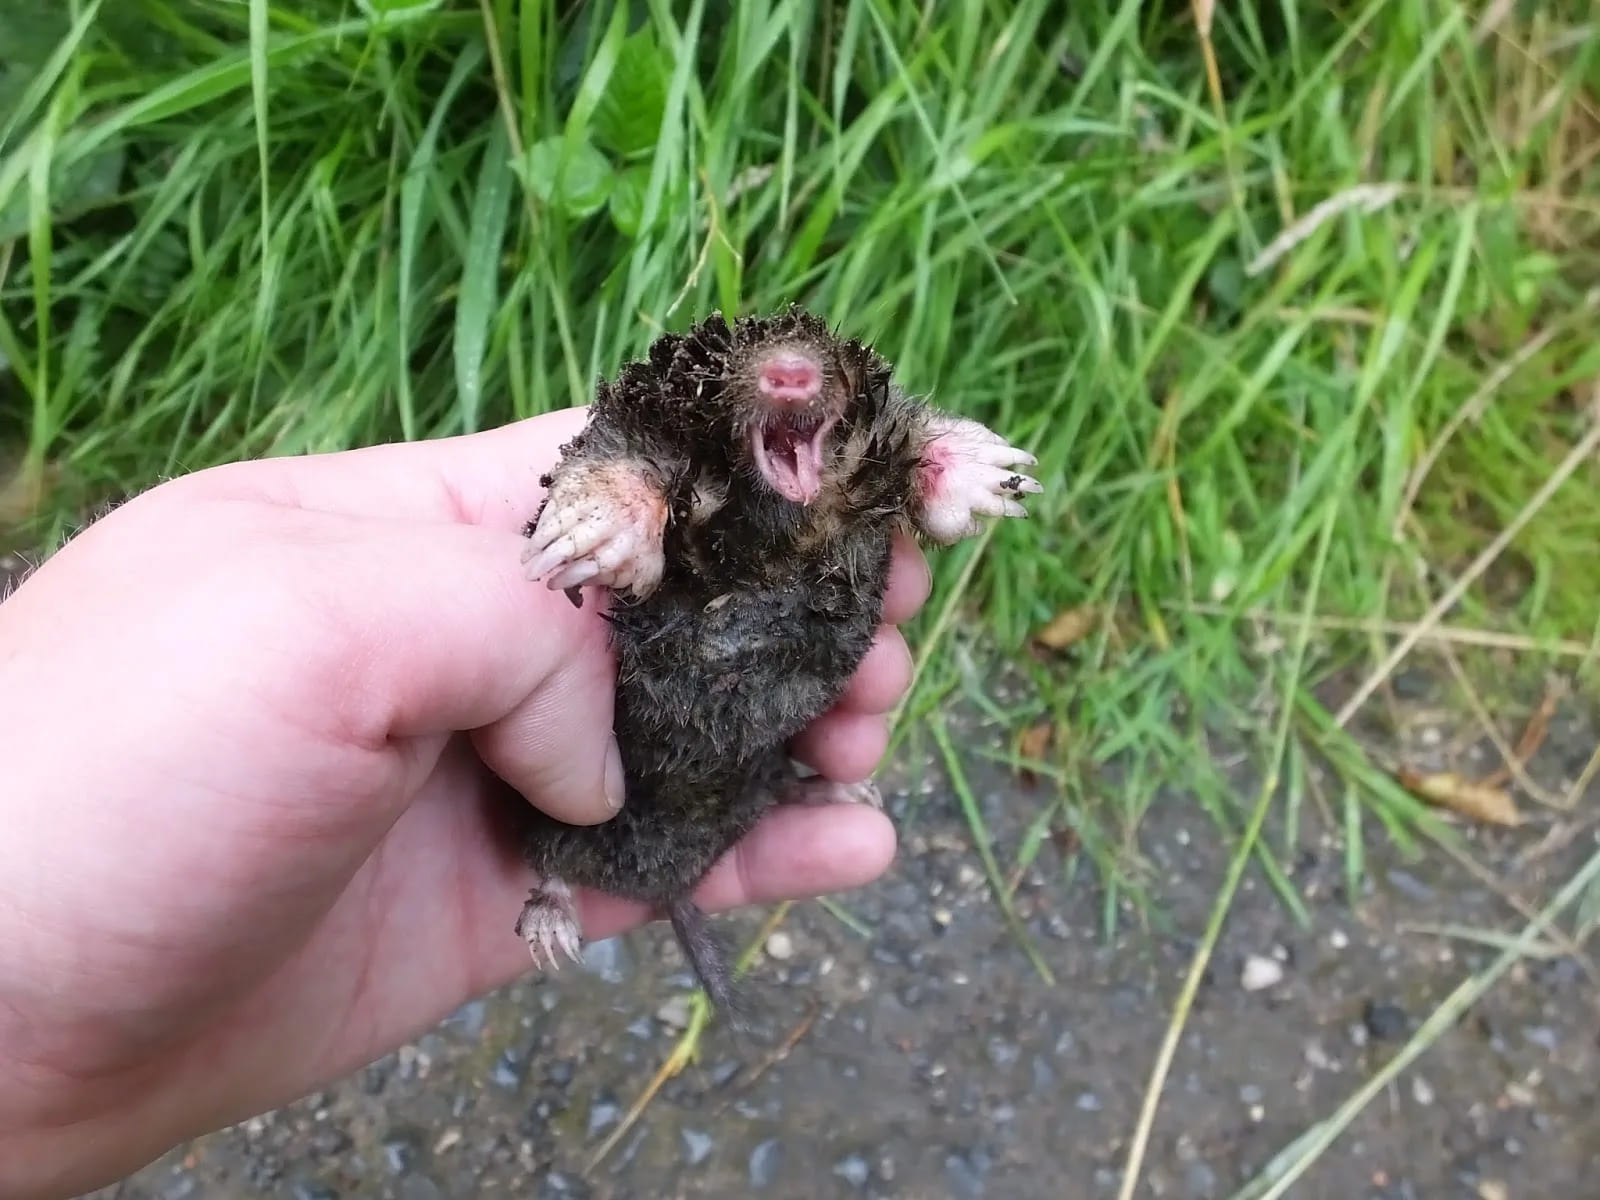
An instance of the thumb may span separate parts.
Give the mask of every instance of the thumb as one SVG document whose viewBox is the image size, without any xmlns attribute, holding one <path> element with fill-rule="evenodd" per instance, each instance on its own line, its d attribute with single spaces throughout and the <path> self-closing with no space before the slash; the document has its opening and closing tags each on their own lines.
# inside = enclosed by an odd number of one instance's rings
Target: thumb
<svg viewBox="0 0 1600 1200">
<path fill-rule="evenodd" d="M 485 764 L 532 803 L 559 820 L 577 824 L 595 823 L 616 814 L 624 802 L 623 768 L 613 730 L 614 666 L 599 622 L 585 622 L 577 635 L 585 641 L 559 661 L 548 678 L 504 717 L 473 732 L 472 741 Z M 571 610 L 565 597 L 541 587 L 540 591 Z M 596 608 L 592 598 L 584 604 L 587 611 Z"/>
<path fill-rule="evenodd" d="M 589 824 L 607 819 L 622 806 L 622 772 L 612 733 L 615 674 L 607 624 L 593 600 L 577 610 L 564 595 L 525 580 L 520 561 L 521 538 L 517 533 L 465 525 L 427 524 L 287 511 L 278 520 L 315 526 L 315 536 L 292 537 L 303 574 L 321 591 L 320 610 L 339 614 L 330 652 L 339 664 L 339 689 L 350 730 L 361 740 L 382 744 L 466 732 L 487 766 L 534 804 L 564 823 Z M 318 567 L 322 551 L 335 560 Z"/>
</svg>

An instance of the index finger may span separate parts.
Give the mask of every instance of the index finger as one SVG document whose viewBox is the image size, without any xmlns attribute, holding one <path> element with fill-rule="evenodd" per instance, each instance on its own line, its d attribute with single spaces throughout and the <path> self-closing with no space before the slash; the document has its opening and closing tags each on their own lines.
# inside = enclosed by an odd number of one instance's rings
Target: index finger
<svg viewBox="0 0 1600 1200">
<path fill-rule="evenodd" d="M 322 454 L 245 461 L 212 468 L 166 486 L 201 490 L 205 495 L 234 497 L 360 517 L 377 517 L 470 524 L 498 530 L 519 531 L 534 514 L 543 491 L 538 480 L 559 461 L 560 447 L 583 429 L 589 408 L 580 406 L 543 414 L 479 433 L 422 441 L 389 443 Z"/>
</svg>

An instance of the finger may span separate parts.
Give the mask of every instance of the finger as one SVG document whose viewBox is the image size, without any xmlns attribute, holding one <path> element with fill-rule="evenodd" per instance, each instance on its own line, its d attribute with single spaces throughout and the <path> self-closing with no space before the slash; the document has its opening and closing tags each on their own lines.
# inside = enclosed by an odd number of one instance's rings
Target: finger
<svg viewBox="0 0 1600 1200">
<path fill-rule="evenodd" d="M 814 807 L 781 807 L 766 814 L 751 833 L 717 863 L 696 890 L 695 899 L 707 912 L 719 912 L 747 905 L 797 900 L 863 887 L 880 877 L 893 862 L 897 844 L 893 823 L 882 813 L 856 805 L 843 804 Z M 645 906 L 594 893 L 580 893 L 578 898 L 585 939 L 599 940 L 634 927 L 657 915 Z"/>
<path fill-rule="evenodd" d="M 535 513 L 543 493 L 539 478 L 559 461 L 561 445 L 580 432 L 589 414 L 587 407 L 574 407 L 537 416 L 479 433 L 424 441 L 386 444 L 333 453 L 254 460 L 225 465 L 180 478 L 159 491 L 253 499 L 284 506 L 355 515 L 472 524 L 519 533 Z"/>
<path fill-rule="evenodd" d="M 835 710 L 818 719 L 793 740 L 790 750 L 794 757 L 827 778 L 842 783 L 858 782 L 871 776 L 886 750 L 889 736 L 888 723 L 883 716 Z"/>
<path fill-rule="evenodd" d="M 839 710 L 874 715 L 886 713 L 896 705 L 910 685 L 913 668 L 911 655 L 904 639 L 896 629 L 887 626 L 881 628 L 854 676 L 835 706 Z"/>
<path fill-rule="evenodd" d="M 931 592 L 931 574 L 926 558 L 916 540 L 907 533 L 897 530 L 894 538 L 889 579 L 884 600 L 882 618 L 886 624 L 896 625 L 904 623 L 914 617 L 924 604 Z"/>
</svg>

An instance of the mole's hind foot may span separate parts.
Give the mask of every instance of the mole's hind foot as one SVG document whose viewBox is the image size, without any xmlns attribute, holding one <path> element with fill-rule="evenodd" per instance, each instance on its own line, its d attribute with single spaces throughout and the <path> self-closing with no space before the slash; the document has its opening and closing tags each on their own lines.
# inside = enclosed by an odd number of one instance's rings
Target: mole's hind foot
<svg viewBox="0 0 1600 1200">
<path fill-rule="evenodd" d="M 871 779 L 848 784 L 835 782 L 813 776 L 793 781 L 780 797 L 781 803 L 803 805 L 848 804 L 862 804 L 881 811 L 884 806 L 882 793 Z"/>
<path fill-rule="evenodd" d="M 569 887 L 558 879 L 550 879 L 532 890 L 515 925 L 515 932 L 525 940 L 534 964 L 559 969 L 560 961 L 558 950 L 576 962 L 580 960 L 582 943 L 575 904 Z"/>
<path fill-rule="evenodd" d="M 562 470 L 553 481 L 548 498 L 521 557 L 529 581 L 545 580 L 551 589 L 571 592 L 582 585 L 596 585 L 646 596 L 659 584 L 663 568 L 663 537 L 668 508 L 658 486 L 643 465 L 623 461 L 579 462 Z"/>
<path fill-rule="evenodd" d="M 979 532 L 979 516 L 1027 517 L 1019 496 L 1043 491 L 1040 483 L 1014 468 L 1035 465 L 1036 459 L 977 421 L 938 413 L 929 418 L 918 478 L 920 505 L 914 515 L 916 524 L 932 541 L 950 544 Z"/>
</svg>

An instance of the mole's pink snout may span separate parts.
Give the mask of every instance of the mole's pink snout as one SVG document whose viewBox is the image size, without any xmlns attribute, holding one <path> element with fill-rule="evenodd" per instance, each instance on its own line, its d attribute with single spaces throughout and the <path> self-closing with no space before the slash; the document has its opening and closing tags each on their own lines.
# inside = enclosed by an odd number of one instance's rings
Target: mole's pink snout
<svg viewBox="0 0 1600 1200">
<path fill-rule="evenodd" d="M 803 355 L 790 352 L 780 352 L 767 359 L 759 368 L 757 386 L 762 395 L 773 401 L 796 403 L 808 403 L 820 395 L 822 384 L 822 372 L 814 361 Z"/>
</svg>

